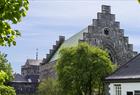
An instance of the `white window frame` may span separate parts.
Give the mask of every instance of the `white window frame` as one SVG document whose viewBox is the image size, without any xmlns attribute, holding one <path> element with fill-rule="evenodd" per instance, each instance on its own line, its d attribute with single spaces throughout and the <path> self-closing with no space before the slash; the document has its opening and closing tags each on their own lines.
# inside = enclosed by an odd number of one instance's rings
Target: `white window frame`
<svg viewBox="0 0 140 95">
<path fill-rule="evenodd" d="M 114 84 L 114 91 L 115 95 L 122 95 L 122 89 L 121 84 Z"/>
</svg>

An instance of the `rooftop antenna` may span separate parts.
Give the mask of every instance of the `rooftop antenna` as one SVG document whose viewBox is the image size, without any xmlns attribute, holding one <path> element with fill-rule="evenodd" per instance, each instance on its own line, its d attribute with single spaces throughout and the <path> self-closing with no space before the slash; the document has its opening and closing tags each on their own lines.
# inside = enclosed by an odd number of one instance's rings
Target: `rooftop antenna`
<svg viewBox="0 0 140 95">
<path fill-rule="evenodd" d="M 38 60 L 38 48 L 36 48 L 36 60 Z"/>
</svg>

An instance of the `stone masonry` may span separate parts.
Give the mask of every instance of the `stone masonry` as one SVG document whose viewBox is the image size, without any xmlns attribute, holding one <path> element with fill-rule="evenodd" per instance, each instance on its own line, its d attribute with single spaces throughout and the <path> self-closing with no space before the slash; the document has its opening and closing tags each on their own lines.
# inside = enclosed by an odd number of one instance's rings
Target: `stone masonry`
<svg viewBox="0 0 140 95">
<path fill-rule="evenodd" d="M 92 25 L 89 25 L 88 28 L 88 33 L 84 33 L 83 36 L 83 41 L 85 41 L 92 45 L 97 46 L 103 49 L 106 49 L 109 53 L 111 59 L 113 63 L 115 63 L 119 65 L 126 63 L 129 60 L 135 56 L 138 53 L 133 51 L 133 45 L 128 43 L 128 37 L 124 36 L 124 29 L 120 29 L 120 23 L 121 22 L 115 21 L 115 15 L 113 14 L 111 14 L 111 10 L 110 6 L 102 5 L 102 10 L 101 14 L 99 11 L 97 14 L 97 19 L 93 19 L 93 21 Z"/>
</svg>

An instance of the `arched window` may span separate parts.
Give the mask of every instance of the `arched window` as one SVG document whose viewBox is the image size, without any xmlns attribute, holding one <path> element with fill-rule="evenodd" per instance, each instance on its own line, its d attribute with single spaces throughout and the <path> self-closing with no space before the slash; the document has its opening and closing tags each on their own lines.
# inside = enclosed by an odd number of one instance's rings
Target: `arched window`
<svg viewBox="0 0 140 95">
<path fill-rule="evenodd" d="M 107 28 L 104 29 L 104 34 L 107 35 L 109 35 L 109 31 L 111 31 Z"/>
</svg>

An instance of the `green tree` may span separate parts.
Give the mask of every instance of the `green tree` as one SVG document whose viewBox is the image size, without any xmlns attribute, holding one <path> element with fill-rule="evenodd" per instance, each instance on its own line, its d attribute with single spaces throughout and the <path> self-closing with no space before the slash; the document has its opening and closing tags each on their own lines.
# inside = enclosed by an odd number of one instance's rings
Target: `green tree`
<svg viewBox="0 0 140 95">
<path fill-rule="evenodd" d="M 8 76 L 4 71 L 0 71 L 0 95 L 16 95 L 14 88 L 13 88 L 9 86 L 4 85 L 4 84 L 6 81 L 7 78 L 8 80 Z"/>
<path fill-rule="evenodd" d="M 0 95 L 16 95 L 15 92 L 14 88 L 9 86 L 5 85 L 7 82 L 12 81 L 13 78 L 11 65 L 10 64 L 6 58 L 6 54 L 4 54 L 0 52 Z"/>
<path fill-rule="evenodd" d="M 59 58 L 56 66 L 58 77 L 58 81 L 62 90 L 62 91 L 61 95 L 93 95 L 91 94 L 95 92 L 95 90 L 98 91 L 98 95 L 99 94 L 103 93 L 103 83 L 104 85 L 103 79 L 113 71 L 114 66 L 110 60 L 107 52 L 100 49 L 96 47 L 91 46 L 85 43 L 81 43 L 77 46 L 75 47 L 65 48 L 60 51 L 60 58 Z"/>
<path fill-rule="evenodd" d="M 137 0 L 139 4 L 140 4 L 140 0 Z"/>
<path fill-rule="evenodd" d="M 58 84 L 56 79 L 49 78 L 45 80 L 40 83 L 38 89 L 38 94 L 41 95 L 62 95 L 58 93 L 60 92 Z"/>
<path fill-rule="evenodd" d="M 22 17 L 26 16 L 26 11 L 27 13 L 29 3 L 28 0 L 1 0 L 0 3 L 0 46 L 8 46 L 6 45 L 11 46 L 13 43 L 13 45 L 17 45 L 16 44 L 15 38 L 19 36 L 20 36 L 20 32 L 17 30 L 15 30 L 11 28 L 10 23 L 14 24 L 18 24 L 16 23 L 20 22 Z"/>
<path fill-rule="evenodd" d="M 7 55 L 3 53 L 0 52 L 0 72 L 1 70 L 4 71 L 8 76 L 9 77 L 5 80 L 7 81 L 11 81 L 13 78 L 11 65 L 10 64 L 6 58 Z"/>
</svg>

